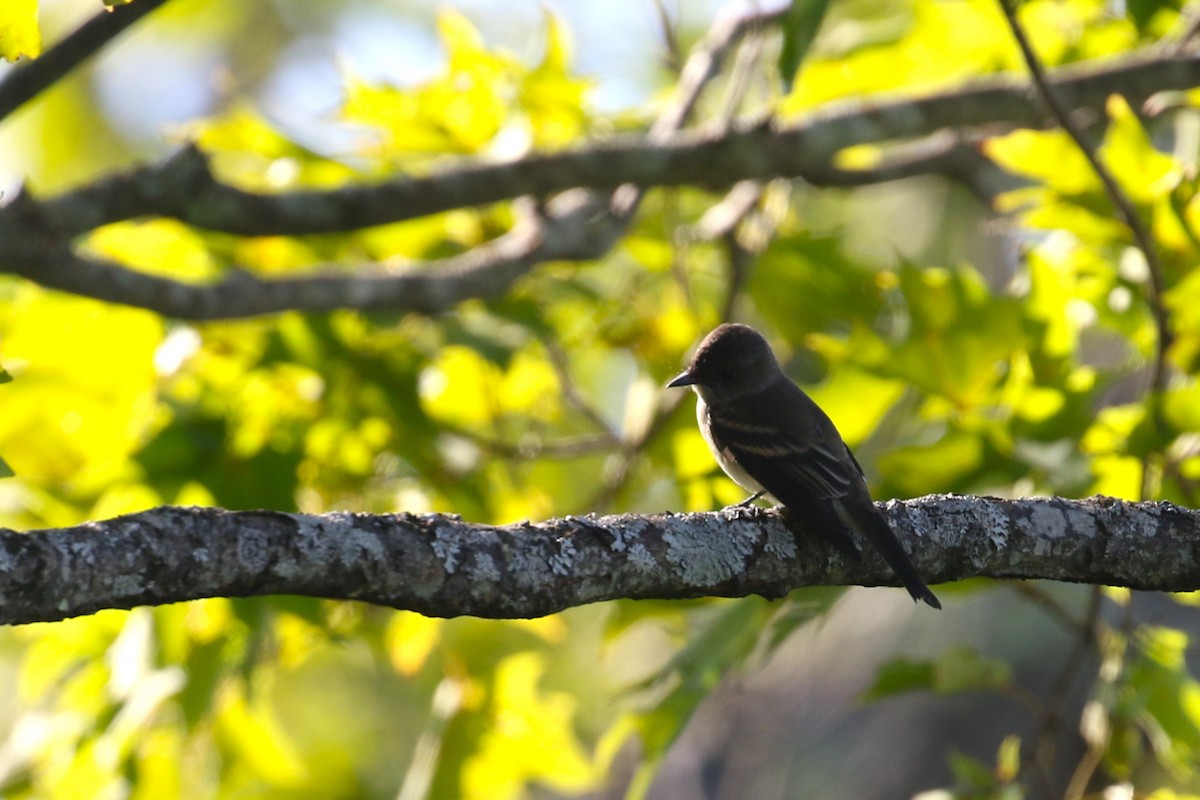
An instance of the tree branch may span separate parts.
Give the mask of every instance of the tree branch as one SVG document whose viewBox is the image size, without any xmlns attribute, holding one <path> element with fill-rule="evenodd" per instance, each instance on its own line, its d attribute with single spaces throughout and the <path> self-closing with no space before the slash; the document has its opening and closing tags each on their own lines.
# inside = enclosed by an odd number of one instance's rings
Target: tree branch
<svg viewBox="0 0 1200 800">
<path fill-rule="evenodd" d="M 3 270 L 69 293 L 137 306 L 182 319 L 238 318 L 287 310 L 322 311 L 337 308 L 438 312 L 466 299 L 494 297 L 539 262 L 599 259 L 619 238 L 641 187 L 689 184 L 725 188 L 741 181 L 800 176 L 817 185 L 856 185 L 934 171 L 969 178 L 981 162 L 972 144 L 981 127 L 1044 124 L 1040 100 L 1024 81 L 1002 76 L 927 97 L 839 105 L 818 111 L 801 122 L 671 134 L 665 122 L 648 133 L 558 153 L 537 155 L 506 163 L 470 163 L 421 178 L 403 178 L 381 184 L 269 195 L 247 192 L 216 180 L 202 152 L 190 146 L 166 161 L 105 178 L 78 190 L 43 201 L 24 194 L 0 209 L 0 264 Z M 575 188 L 617 191 L 613 201 L 581 201 L 579 192 L 555 198 L 568 207 L 543 218 L 535 236 L 521 229 L 462 256 L 398 271 L 374 268 L 366 276 L 336 269 L 265 281 L 242 271 L 219 283 L 201 286 L 148 274 L 74 252 L 72 240 L 102 225 L 142 217 L 170 217 L 205 228 L 243 235 L 303 235 L 354 230 L 452 209 L 530 196 L 543 197 Z M 1121 63 L 1059 70 L 1054 81 L 1055 94 L 1067 108 L 1102 108 L 1106 96 L 1118 91 L 1137 104 L 1158 91 L 1200 86 L 1200 54 L 1185 52 L 1138 57 Z M 701 49 L 681 84 L 680 95 L 659 118 L 677 126 L 694 103 L 699 88 L 736 36 L 755 28 L 745 20 L 714 32 L 711 52 Z M 837 151 L 852 145 L 915 139 L 875 168 L 857 171 L 829 167 Z"/>
<path fill-rule="evenodd" d="M 165 4 L 168 0 L 138 0 L 131 3 L 108 8 L 98 13 L 80 27 L 38 58 L 15 66 L 0 83 L 0 122 L 26 102 L 36 97 L 73 70 L 120 34 L 151 12 Z"/>
<path fill-rule="evenodd" d="M 143 308 L 177 319 L 195 320 L 236 319 L 291 310 L 319 312 L 342 308 L 439 313 L 467 299 L 490 299 L 502 296 L 512 283 L 539 263 L 558 260 L 586 260 L 599 258 L 610 249 L 619 234 L 597 216 L 593 204 L 579 192 L 558 197 L 542 215 L 531 210 L 505 235 L 460 255 L 431 262 L 391 268 L 374 264 L 357 271 L 343 267 L 320 268 L 289 278 L 263 278 L 238 269 L 214 284 L 196 284 L 136 271 L 114 261 L 80 255 L 69 248 L 43 244 L 29 234 L 34 225 L 26 225 L 26 236 L 0 245 L 0 254 L 16 251 L 14 257 L 6 258 L 7 271 L 48 287 L 91 298 Z M 29 201 L 16 200 L 17 210 Z"/>
<path fill-rule="evenodd" d="M 170 217 L 206 229 L 247 236 L 296 235 L 341 232 L 416 218 L 457 208 L 480 206 L 526 195 L 543 196 L 578 187 L 612 191 L 625 183 L 643 187 L 697 185 L 723 189 L 743 180 L 811 176 L 817 184 L 836 152 L 849 146 L 928 136 L 945 128 L 1041 126 L 1047 121 L 1039 99 L 1026 82 L 1011 76 L 999 76 L 953 90 L 916 98 L 835 104 L 793 124 L 758 124 L 720 132 L 687 131 L 657 142 L 646 136 L 625 136 L 594 145 L 500 163 L 467 163 L 418 178 L 402 178 L 378 184 L 268 195 L 252 193 L 218 182 L 209 171 L 205 156 L 191 147 L 164 162 L 103 179 L 87 187 L 38 203 L 44 228 L 61 242 L 106 224 L 141 217 Z M 1124 94 L 1135 106 L 1156 92 L 1200 86 L 1200 54 L 1155 54 L 1103 66 L 1087 65 L 1057 70 L 1054 81 L 1056 95 L 1070 109 L 1088 108 L 1102 112 L 1104 100 L 1113 93 Z"/>
<path fill-rule="evenodd" d="M 890 569 L 868 548 L 862 564 L 849 564 L 816 537 L 794 538 L 773 510 L 735 507 L 714 513 L 572 517 L 498 527 L 468 523 L 453 515 L 286 514 L 282 512 L 162 507 L 126 516 L 69 528 L 20 533 L 0 530 L 0 623 L 51 621 L 104 609 L 163 604 L 206 597 L 287 594 L 359 600 L 434 616 L 535 617 L 582 604 L 618 598 L 667 599 L 760 594 L 777 598 L 802 585 L 895 585 Z M 1200 513 L 1165 503 L 1130 503 L 1109 498 L 1008 500 L 955 496 L 933 496 L 881 505 L 922 573 L 932 584 L 978 576 L 1098 583 L 1151 590 L 1180 591 L 1200 589 Z"/>
</svg>

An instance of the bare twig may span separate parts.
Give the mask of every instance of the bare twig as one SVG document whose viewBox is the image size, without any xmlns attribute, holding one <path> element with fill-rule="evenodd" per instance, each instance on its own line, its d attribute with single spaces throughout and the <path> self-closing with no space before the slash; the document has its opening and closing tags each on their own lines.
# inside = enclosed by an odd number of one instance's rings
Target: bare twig
<svg viewBox="0 0 1200 800">
<path fill-rule="evenodd" d="M 25 103 L 37 96 L 73 70 L 117 36 L 151 12 L 165 4 L 168 0 L 137 0 L 133 3 L 116 5 L 97 14 L 38 58 L 16 65 L 0 83 L 0 121 Z"/>
<path fill-rule="evenodd" d="M 730 49 L 746 36 L 774 23 L 782 12 L 757 13 L 752 12 L 721 16 L 714 24 L 704 39 L 689 55 L 673 95 L 650 129 L 648 137 L 650 142 L 666 144 L 683 126 L 692 114 L 704 89 L 717 74 Z M 634 472 L 632 467 L 640 452 L 652 442 L 681 404 L 682 395 L 673 395 L 657 407 L 653 418 L 640 435 L 623 443 L 618 459 L 601 487 L 589 500 L 584 509 L 591 511 L 607 509 L 630 480 Z M 615 218 L 627 220 L 640 203 L 645 189 L 627 183 L 615 192 L 611 207 Z M 685 294 L 689 292 L 685 272 L 675 270 Z M 730 120 L 720 122 L 722 129 L 728 131 Z"/>
<path fill-rule="evenodd" d="M 545 337 L 541 342 L 547 353 L 549 361 L 557 376 L 563 399 L 594 426 L 601 431 L 611 445 L 616 445 L 620 439 L 619 434 L 604 417 L 602 413 L 583 396 L 574 380 L 569 368 L 568 358 L 560 344 Z"/>
<path fill-rule="evenodd" d="M 1097 633 L 1103 598 L 1103 589 L 1097 586 L 1091 591 L 1088 604 L 1082 619 L 1074 621 L 1076 637 L 1071 651 L 1064 660 L 1056 678 L 1049 691 L 1045 705 L 1045 713 L 1040 721 L 1039 728 L 1034 740 L 1035 764 L 1048 776 L 1053 767 L 1057 741 L 1061 731 L 1070 689 L 1086 662 L 1087 655 L 1096 649 Z"/>
<path fill-rule="evenodd" d="M 1179 50 L 1184 50 L 1194 45 L 1196 39 L 1200 34 L 1200 4 L 1192 2 L 1184 9 L 1180 16 L 1180 25 L 1178 30 L 1171 32 L 1165 39 L 1169 46 Z"/>
<path fill-rule="evenodd" d="M 656 409 L 653 417 L 642 433 L 624 444 L 615 468 L 606 477 L 602 486 L 582 507 L 583 513 L 600 512 L 607 510 L 633 476 L 633 465 L 639 453 L 652 443 L 665 428 L 666 424 L 681 405 L 686 395 L 681 392 L 668 394 Z"/>
<path fill-rule="evenodd" d="M 660 114 L 650 131 L 650 139 L 656 141 L 680 130 L 691 115 L 705 87 L 718 73 L 729 49 L 749 33 L 769 26 L 777 22 L 783 11 L 753 13 L 727 14 L 718 18 L 703 40 L 689 56 L 672 99 Z"/>
<path fill-rule="evenodd" d="M 509 459 L 531 459 L 536 458 L 567 459 L 611 451 L 616 447 L 612 437 L 606 433 L 577 435 L 556 439 L 547 439 L 536 433 L 523 435 L 514 443 L 507 440 L 478 434 L 472 431 L 450 427 L 441 422 L 442 428 L 469 441 L 478 447 L 494 455 Z"/>
</svg>

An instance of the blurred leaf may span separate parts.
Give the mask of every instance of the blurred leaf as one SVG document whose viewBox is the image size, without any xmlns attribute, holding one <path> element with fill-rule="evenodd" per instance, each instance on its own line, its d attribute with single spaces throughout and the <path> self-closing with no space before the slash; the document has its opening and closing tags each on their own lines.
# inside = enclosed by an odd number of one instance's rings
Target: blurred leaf
<svg viewBox="0 0 1200 800">
<path fill-rule="evenodd" d="M 1024 800 L 1026 795 L 1020 784 L 1014 784 L 1004 776 L 1006 768 L 1002 761 L 1011 749 L 1007 739 L 1002 744 L 996 768 L 991 768 L 984 762 L 958 752 L 951 753 L 948 758 L 951 770 L 955 778 L 955 791 L 950 796 L 958 798 L 971 798 L 971 800 Z"/>
<path fill-rule="evenodd" d="M 439 638 L 441 622 L 415 613 L 398 612 L 393 615 L 387 628 L 386 637 L 388 652 L 395 670 L 406 676 L 412 676 L 423 667 Z"/>
<path fill-rule="evenodd" d="M 1123 97 L 1113 94 L 1105 105 L 1110 121 L 1100 153 L 1125 192 L 1133 202 L 1145 204 L 1168 195 L 1182 179 L 1182 171 L 1174 158 L 1160 152 L 1155 148 L 1137 116 Z"/>
<path fill-rule="evenodd" d="M 846 587 L 808 587 L 791 593 L 778 609 L 765 628 L 766 644 L 768 653 L 781 645 L 797 630 L 824 616 L 829 610 L 846 592 Z"/>
<path fill-rule="evenodd" d="M 570 69 L 570 50 L 569 31 L 556 15 L 546 9 L 543 13 L 546 27 L 543 60 L 520 81 L 519 100 L 521 108 L 527 116 L 535 147 L 560 147 L 580 137 L 587 129 L 589 121 L 584 104 L 592 82 L 572 75 Z"/>
<path fill-rule="evenodd" d="M 820 28 L 829 6 L 829 0 L 794 0 L 789 5 L 780 20 L 783 41 L 778 60 L 778 67 L 785 94 L 791 91 L 796 75 L 808 51 Z"/>
<path fill-rule="evenodd" d="M 902 4 L 851 2 L 830 4 L 826 29 L 831 32 L 819 41 L 817 51 L 809 54 L 793 90 L 782 105 L 782 112 L 789 115 L 833 100 L 855 98 L 905 87 L 905 91 L 917 92 L 954 83 L 967 76 L 996 70 L 1017 64 L 997 6 L 993 3 L 965 2 L 948 5 L 928 0 Z"/>
<path fill-rule="evenodd" d="M 543 670 L 541 657 L 533 653 L 521 653 L 508 658 L 497 667 L 489 711 L 496 722 L 482 738 L 479 750 L 463 767 L 463 798 L 483 800 L 503 800 L 522 797 L 525 784 L 538 783 L 558 791 L 575 793 L 593 787 L 599 778 L 578 742 L 572 728 L 574 702 L 567 694 L 541 691 L 538 686 Z"/>
<path fill-rule="evenodd" d="M 875 682 L 863 695 L 863 700 L 872 701 L 897 694 L 917 690 L 928 690 L 943 694 L 983 690 L 1001 690 L 1010 685 L 1013 679 L 1011 666 L 1000 659 L 985 657 L 971 647 L 955 647 L 934 660 L 895 659 L 884 664 L 878 671 Z"/>
<path fill-rule="evenodd" d="M 978 470 L 983 463 L 985 453 L 983 441 L 975 434 L 952 430 L 932 444 L 922 446 L 916 445 L 896 448 L 878 457 L 877 466 L 882 477 L 904 496 L 919 496 L 934 491 L 951 491 Z"/>
<path fill-rule="evenodd" d="M 1183 0 L 1129 0 L 1125 6 L 1126 13 L 1133 22 L 1140 33 L 1145 33 L 1157 15 L 1163 12 L 1179 12 L 1183 7 Z M 1177 16 L 1171 13 L 1171 17 Z"/>
<path fill-rule="evenodd" d="M 637 688 L 665 692 L 648 711 L 623 715 L 610 729 L 601 744 L 601 753 L 613 754 L 628 736 L 635 736 L 640 740 L 644 755 L 626 795 L 629 800 L 641 798 L 667 752 L 695 711 L 698 704 L 714 690 L 723 676 L 745 660 L 758 644 L 762 624 L 772 611 L 771 603 L 757 596 L 710 606 L 706 621 L 691 620 L 696 627 L 683 646 L 658 673 Z"/>
<path fill-rule="evenodd" d="M 4 7 L 0 12 L 0 57 L 11 62 L 22 56 L 34 58 L 41 54 L 41 37 L 38 22 L 38 0 L 7 0 Z"/>
<path fill-rule="evenodd" d="M 249 770 L 254 779 L 274 788 L 298 788 L 304 785 L 308 768 L 303 758 L 268 706 L 263 701 L 252 701 L 242 692 L 232 688 L 224 694 L 215 719 L 215 735 L 221 749 L 244 769 Z"/>
<path fill-rule="evenodd" d="M 1129 719 L 1144 731 L 1160 762 L 1178 776 L 1193 776 L 1200 770 L 1200 685 L 1191 674 L 1185 659 L 1189 638 L 1184 631 L 1162 627 L 1146 626 L 1139 632 L 1136 655 L 1129 667 L 1127 682 L 1134 695 L 1130 700 Z"/>
</svg>

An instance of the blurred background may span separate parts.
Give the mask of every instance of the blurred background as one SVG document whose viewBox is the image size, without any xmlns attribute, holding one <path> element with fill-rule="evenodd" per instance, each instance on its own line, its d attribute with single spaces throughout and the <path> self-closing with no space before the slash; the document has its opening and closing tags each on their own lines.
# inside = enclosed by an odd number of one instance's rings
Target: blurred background
<svg viewBox="0 0 1200 800">
<path fill-rule="evenodd" d="M 969 173 L 833 188 L 778 181 L 743 187 L 753 201 L 715 234 L 710 211 L 733 196 L 689 187 L 649 192 L 624 239 L 599 262 L 540 264 L 499 301 L 471 301 L 440 317 L 347 311 L 194 325 L 49 291 L 10 277 L 0 282 L 0 362 L 16 379 L 1 389 L 0 453 L 17 475 L 0 483 L 0 525 L 21 529 L 67 526 L 167 503 L 288 510 L 439 511 L 496 524 L 571 514 L 711 510 L 745 497 L 717 468 L 695 428 L 692 395 L 661 390 L 709 328 L 730 317 L 766 332 L 787 370 L 833 417 L 881 499 L 939 492 L 1190 500 L 1196 474 L 1196 257 L 1195 101 L 1181 92 L 1160 115 L 1113 101 L 1090 129 L 1151 224 L 1162 250 L 1174 342 L 1158 423 L 1147 400 L 1156 343 L 1144 261 L 1093 174 L 1062 134 L 995 128 L 962 133 L 978 154 Z M 784 601 L 611 602 L 532 621 L 437 620 L 362 605 L 301 598 L 219 599 L 0 630 L 0 792 L 4 797 L 195 798 L 714 798 L 1081 797 L 1120 784 L 1161 800 L 1199 791 L 1200 721 L 1193 665 L 1194 599 L 1069 586 L 968 581 L 936 588 L 946 610 L 915 608 L 902 589 L 800 589 Z M 457 2 L 174 0 L 0 125 L 0 189 L 49 197 L 198 142 L 222 180 L 261 192 L 335 186 L 453 167 L 458 159 L 509 159 L 646 129 L 678 83 L 682 63 L 720 15 L 765 9 L 719 2 Z M 694 123 L 715 125 L 768 111 L 797 120 L 828 104 L 941 90 L 1022 66 L 997 4 L 980 0 L 848 0 L 828 7 L 793 87 L 781 81 L 777 31 L 748 35 L 703 95 Z M 512 226 L 512 206 L 499 203 L 341 235 L 240 238 L 152 218 L 97 228 L 77 246 L 145 271 L 203 283 L 238 269 L 280 275 L 316 265 L 409 265 L 469 251 Z M 1048 65 L 1126 56 L 1189 28 L 1180 4 L 1031 0 L 1021 14 Z M 98 2 L 47 0 L 39 8 L 46 49 L 100 10 Z M 889 150 L 871 145 L 845 156 L 866 169 Z"/>
</svg>

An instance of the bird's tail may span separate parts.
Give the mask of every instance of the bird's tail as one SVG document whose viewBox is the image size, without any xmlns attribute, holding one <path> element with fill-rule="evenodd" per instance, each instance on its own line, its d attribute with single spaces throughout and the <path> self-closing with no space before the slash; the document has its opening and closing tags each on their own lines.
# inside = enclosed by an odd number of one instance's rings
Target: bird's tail
<svg viewBox="0 0 1200 800">
<path fill-rule="evenodd" d="M 834 503 L 838 514 L 847 525 L 856 531 L 881 554 L 915 601 L 922 601 L 934 608 L 941 609 L 939 600 L 922 580 L 885 518 L 868 499 L 865 503 L 843 503 L 838 501 Z"/>
</svg>

